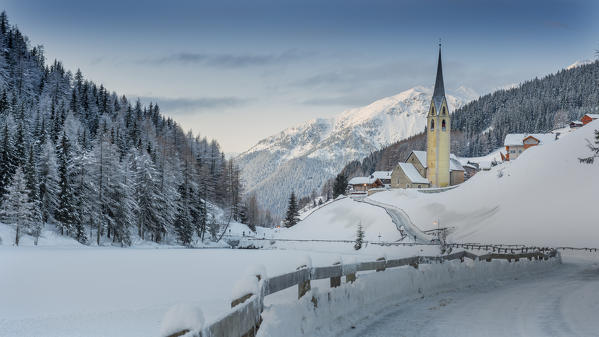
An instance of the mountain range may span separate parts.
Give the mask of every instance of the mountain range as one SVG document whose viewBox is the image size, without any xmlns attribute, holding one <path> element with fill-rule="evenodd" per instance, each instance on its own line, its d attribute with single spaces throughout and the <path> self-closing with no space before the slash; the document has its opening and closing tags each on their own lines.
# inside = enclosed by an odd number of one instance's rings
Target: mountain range
<svg viewBox="0 0 599 337">
<path fill-rule="evenodd" d="M 313 189 L 319 191 L 325 181 L 335 175 L 349 162 L 361 158 L 385 146 L 421 132 L 426 126 L 426 117 L 432 94 L 432 88 L 418 86 L 389 97 L 383 98 L 363 107 L 349 109 L 333 117 L 313 119 L 301 125 L 289 128 L 262 140 L 235 159 L 240 167 L 247 192 L 256 194 L 261 205 L 276 215 L 282 215 L 286 208 L 287 200 L 292 191 L 301 196 L 309 195 Z M 452 95 L 447 96 L 449 107 L 452 112 L 478 96 L 470 89 L 461 87 Z"/>
</svg>

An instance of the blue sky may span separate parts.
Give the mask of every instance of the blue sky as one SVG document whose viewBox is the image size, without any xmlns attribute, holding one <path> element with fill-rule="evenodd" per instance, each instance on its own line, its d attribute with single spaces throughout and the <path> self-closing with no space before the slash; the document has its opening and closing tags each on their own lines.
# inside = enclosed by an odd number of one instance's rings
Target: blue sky
<svg viewBox="0 0 599 337">
<path fill-rule="evenodd" d="M 438 38 L 443 41 L 445 83 L 449 92 L 463 86 L 482 93 L 556 71 L 579 60 L 592 59 L 599 46 L 598 1 L 566 1 L 544 0 L 500 1 L 466 0 L 436 1 L 357 1 L 349 0 L 310 1 L 141 1 L 3 0 L 1 5 L 11 19 L 30 39 L 32 44 L 44 44 L 47 59 L 61 59 L 69 69 L 81 69 L 85 76 L 119 93 L 158 101 L 164 113 L 172 116 L 187 129 L 218 140 L 228 152 L 243 152 L 260 139 L 293 125 L 317 117 L 328 117 L 348 108 L 363 105 L 418 85 L 433 86 Z"/>
</svg>

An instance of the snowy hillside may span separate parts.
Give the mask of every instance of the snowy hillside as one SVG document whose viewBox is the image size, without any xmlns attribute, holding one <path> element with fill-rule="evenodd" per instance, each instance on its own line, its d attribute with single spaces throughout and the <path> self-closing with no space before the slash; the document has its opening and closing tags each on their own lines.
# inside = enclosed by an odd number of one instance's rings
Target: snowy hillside
<svg viewBox="0 0 599 337">
<path fill-rule="evenodd" d="M 392 221 L 383 208 L 375 207 L 371 205 L 353 200 L 350 198 L 344 198 L 328 204 L 311 214 L 296 225 L 288 229 L 282 228 L 276 237 L 284 239 L 325 240 L 355 240 L 358 225 L 362 225 L 364 232 L 364 240 L 369 241 L 380 241 L 391 242 L 401 239 L 401 235 L 396 226 Z"/>
<path fill-rule="evenodd" d="M 399 94 L 378 100 L 367 106 L 347 110 L 333 118 L 312 120 L 302 125 L 290 128 L 263 140 L 237 158 L 237 162 L 242 169 L 243 178 L 249 191 L 258 193 L 261 204 L 276 214 L 282 214 L 286 201 L 292 190 L 299 196 L 307 195 L 314 189 L 319 190 L 325 180 L 337 174 L 347 162 L 358 159 L 384 146 L 421 132 L 425 126 L 425 118 L 432 94 L 431 88 L 415 87 Z M 447 96 L 451 111 L 460 107 L 473 97 L 473 93 L 466 89 L 459 89 L 459 96 Z"/>
<path fill-rule="evenodd" d="M 375 194 L 369 198 L 395 205 L 405 210 L 417 226 L 424 230 L 436 227 L 433 223 L 438 217 L 442 226 L 455 227 L 449 238 L 457 242 L 512 243 L 558 246 L 563 245 L 596 247 L 599 241 L 598 212 L 594 209 L 599 189 L 599 164 L 580 164 L 578 158 L 590 156 L 590 151 L 586 146 L 588 140 L 594 139 L 593 131 L 599 128 L 599 120 L 562 136 L 559 141 L 528 149 L 516 160 L 499 165 L 487 172 L 481 172 L 454 190 L 437 194 L 425 194 L 412 190 L 397 190 Z"/>
</svg>

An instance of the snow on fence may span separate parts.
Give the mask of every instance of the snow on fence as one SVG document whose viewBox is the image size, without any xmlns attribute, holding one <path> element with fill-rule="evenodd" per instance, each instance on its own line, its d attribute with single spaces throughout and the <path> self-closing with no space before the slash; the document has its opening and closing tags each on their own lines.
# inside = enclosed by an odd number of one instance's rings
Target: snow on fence
<svg viewBox="0 0 599 337">
<path fill-rule="evenodd" d="M 168 337 L 190 336 L 197 337 L 254 337 L 262 321 L 263 302 L 264 297 L 295 286 L 298 286 L 298 299 L 305 295 L 310 289 L 310 281 L 326 279 L 330 279 L 330 286 L 334 288 L 340 286 L 342 276 L 346 277 L 346 282 L 351 283 L 355 282 L 357 272 L 368 271 L 382 272 L 390 268 L 409 266 L 416 268 L 421 264 L 441 263 L 449 261 L 469 259 L 489 262 L 495 259 L 500 259 L 517 262 L 521 259 L 536 260 L 547 260 L 558 255 L 556 249 L 545 248 L 534 250 L 529 247 L 530 252 L 525 252 L 526 247 L 519 247 L 522 253 L 512 253 L 504 250 L 505 253 L 493 252 L 482 255 L 476 255 L 468 251 L 464 251 L 442 256 L 418 256 L 388 260 L 383 257 L 373 261 L 350 264 L 341 264 L 337 263 L 331 266 L 319 267 L 300 266 L 295 271 L 265 279 L 262 274 L 255 275 L 258 281 L 258 287 L 245 293 L 232 301 L 231 306 L 233 310 L 208 326 L 198 329 L 191 327 L 180 326 L 176 332 L 169 331 L 163 334 Z M 317 307 L 317 300 L 313 297 L 312 301 Z M 450 244 L 450 246 L 459 246 L 462 244 Z M 515 249 L 513 248 L 500 248 L 504 249 Z"/>
</svg>

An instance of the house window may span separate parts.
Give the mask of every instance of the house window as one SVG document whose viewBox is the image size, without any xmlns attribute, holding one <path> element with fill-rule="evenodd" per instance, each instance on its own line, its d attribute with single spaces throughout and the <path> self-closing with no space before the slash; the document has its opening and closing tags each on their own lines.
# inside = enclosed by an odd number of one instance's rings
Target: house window
<svg viewBox="0 0 599 337">
<path fill-rule="evenodd" d="M 510 153 L 514 154 L 515 152 L 515 150 L 510 150 Z"/>
<path fill-rule="evenodd" d="M 434 130 L 434 120 L 431 120 L 431 131 Z"/>
<path fill-rule="evenodd" d="M 443 118 L 442 123 L 442 131 L 446 131 L 446 122 Z"/>
<path fill-rule="evenodd" d="M 421 185 L 417 185 L 418 188 L 421 188 Z"/>
</svg>

